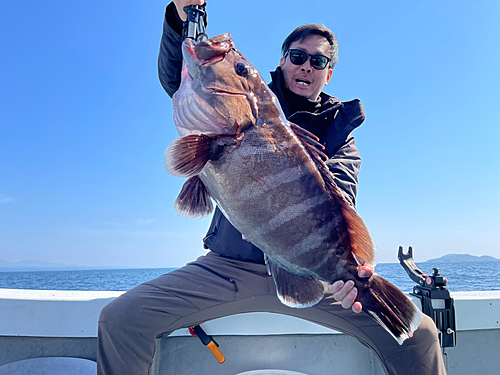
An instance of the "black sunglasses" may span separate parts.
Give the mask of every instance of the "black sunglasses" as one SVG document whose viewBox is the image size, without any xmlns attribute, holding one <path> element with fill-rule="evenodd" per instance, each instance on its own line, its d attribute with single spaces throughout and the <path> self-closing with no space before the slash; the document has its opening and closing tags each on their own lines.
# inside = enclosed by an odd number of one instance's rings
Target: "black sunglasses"
<svg viewBox="0 0 500 375">
<path fill-rule="evenodd" d="M 290 61 L 295 65 L 301 65 L 305 63 L 310 56 L 310 63 L 312 67 L 318 70 L 323 70 L 327 66 L 331 59 L 323 55 L 317 54 L 319 55 L 312 55 L 305 52 L 301 50 L 295 49 L 289 49 L 285 55 L 285 58 L 289 53 L 290 57 Z"/>
</svg>

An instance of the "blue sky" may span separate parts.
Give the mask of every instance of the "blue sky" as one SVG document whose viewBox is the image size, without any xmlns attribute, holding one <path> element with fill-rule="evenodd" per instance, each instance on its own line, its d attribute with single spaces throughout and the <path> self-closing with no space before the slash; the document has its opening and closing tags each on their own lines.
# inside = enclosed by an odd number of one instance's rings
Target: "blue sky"
<svg viewBox="0 0 500 375">
<path fill-rule="evenodd" d="M 209 224 L 209 219 L 191 220 L 177 217 L 172 205 L 184 180 L 167 175 L 163 166 L 163 151 L 178 136 L 173 126 L 171 101 L 158 83 L 156 62 L 166 1 L 1 0 L 0 5 L 0 163 L 0 260 L 13 262 L 25 259 L 96 266 L 178 267 L 204 253 L 201 240 Z M 495 0 L 389 1 L 244 1 L 212 0 L 208 5 L 210 36 L 231 31 L 236 45 L 266 77 L 279 63 L 281 42 L 295 26 L 306 23 L 321 23 L 334 30 L 340 43 L 339 62 L 326 92 L 343 100 L 361 98 L 368 118 L 354 133 L 363 160 L 357 210 L 366 221 L 377 244 L 379 262 L 395 262 L 398 245 L 414 247 L 417 262 L 451 253 L 500 256 L 500 2 Z"/>
</svg>

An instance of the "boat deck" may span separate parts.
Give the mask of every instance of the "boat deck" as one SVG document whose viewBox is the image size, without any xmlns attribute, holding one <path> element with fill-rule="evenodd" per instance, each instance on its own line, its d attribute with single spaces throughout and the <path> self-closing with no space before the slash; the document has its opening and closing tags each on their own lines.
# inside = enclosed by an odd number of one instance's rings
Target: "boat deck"
<svg viewBox="0 0 500 375">
<path fill-rule="evenodd" d="M 238 374 L 246 371 L 262 369 L 276 369 L 291 370 L 310 375 L 323 374 L 366 374 L 383 375 L 382 368 L 372 352 L 350 337 L 306 321 L 291 317 L 269 313 L 248 313 L 223 318 L 204 323 L 203 327 L 208 334 L 214 336 L 226 358 L 226 362 L 220 365 L 198 339 L 191 337 L 186 329 L 177 331 L 168 337 L 158 339 L 153 374 Z M 0 365 L 31 358 L 67 356 L 96 360 L 97 317 L 104 306 L 123 292 L 47 291 L 0 289 Z M 449 375 L 492 374 L 498 373 L 496 358 L 500 341 L 500 291 L 485 292 L 460 292 L 452 293 L 455 300 L 457 325 L 457 347 L 445 349 Z"/>
</svg>

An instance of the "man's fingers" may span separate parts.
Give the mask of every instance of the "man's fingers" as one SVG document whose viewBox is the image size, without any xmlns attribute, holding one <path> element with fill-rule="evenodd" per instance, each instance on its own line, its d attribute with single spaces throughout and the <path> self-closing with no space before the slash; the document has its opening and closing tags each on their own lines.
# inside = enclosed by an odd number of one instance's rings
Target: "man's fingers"
<svg viewBox="0 0 500 375">
<path fill-rule="evenodd" d="M 362 304 L 360 302 L 356 301 L 352 306 L 352 311 L 355 313 L 360 313 L 362 310 Z"/>
<path fill-rule="evenodd" d="M 341 290 L 344 285 L 344 282 L 341 280 L 339 280 L 332 284 L 329 284 L 328 287 L 328 292 L 334 294 Z"/>
<path fill-rule="evenodd" d="M 352 280 L 348 280 L 350 281 L 345 282 L 341 288 L 337 291 L 333 293 L 333 297 L 338 301 L 341 301 L 350 293 L 354 286 L 354 282 Z M 352 301 L 351 304 L 352 306 Z"/>
<path fill-rule="evenodd" d="M 348 293 L 342 300 L 342 302 L 341 304 L 343 308 L 350 308 L 354 303 L 358 293 L 356 288 L 352 288 Z"/>
<path fill-rule="evenodd" d="M 182 21 L 186 21 L 187 19 L 187 14 L 183 9 L 184 7 L 194 5 L 203 5 L 205 2 L 205 0 L 173 0 L 177 10 L 177 12 Z"/>
<path fill-rule="evenodd" d="M 332 284 L 328 284 L 328 292 L 332 293 L 332 297 L 328 297 L 329 299 L 333 297 L 336 301 L 341 302 L 341 306 L 344 308 L 352 308 L 353 313 L 360 313 L 362 310 L 362 304 L 356 300 L 358 294 L 358 290 L 353 286 L 355 285 L 354 281 L 350 280 L 344 283 L 341 279 Z"/>
<path fill-rule="evenodd" d="M 374 271 L 374 267 L 372 266 L 368 266 L 365 265 L 358 267 L 358 276 L 361 278 L 369 278 L 373 275 Z"/>
</svg>

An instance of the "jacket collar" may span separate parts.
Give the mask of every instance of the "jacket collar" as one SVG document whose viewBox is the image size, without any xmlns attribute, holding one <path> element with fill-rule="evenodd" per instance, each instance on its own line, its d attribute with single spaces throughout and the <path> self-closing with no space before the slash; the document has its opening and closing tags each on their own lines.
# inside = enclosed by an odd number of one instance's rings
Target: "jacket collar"
<svg viewBox="0 0 500 375">
<path fill-rule="evenodd" d="M 284 112 L 286 117 L 288 118 L 292 115 L 290 107 L 286 100 L 283 92 L 284 80 L 283 73 L 280 67 L 277 67 L 275 71 L 270 72 L 271 77 L 272 81 L 269 85 L 271 89 L 276 95 Z M 320 94 L 321 104 L 321 108 L 319 112 L 323 112 L 329 109 L 335 105 L 340 103 L 339 99 L 332 97 L 322 91 Z"/>
<path fill-rule="evenodd" d="M 286 117 L 290 121 L 317 135 L 325 146 L 332 151 L 341 145 L 347 138 L 352 131 L 363 123 L 365 116 L 361 102 L 357 99 L 346 102 L 340 102 L 340 100 L 321 91 L 320 96 L 322 105 L 320 110 L 316 113 L 306 112 L 297 112 L 292 114 L 289 106 L 284 96 L 282 88 L 284 80 L 282 71 L 279 66 L 276 70 L 270 73 L 272 81 L 269 85 L 270 89 L 274 92 L 278 99 Z"/>
</svg>

